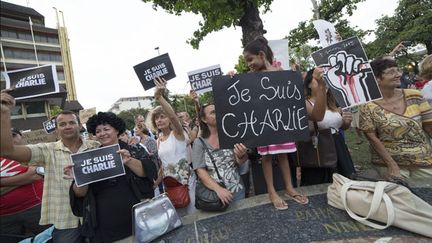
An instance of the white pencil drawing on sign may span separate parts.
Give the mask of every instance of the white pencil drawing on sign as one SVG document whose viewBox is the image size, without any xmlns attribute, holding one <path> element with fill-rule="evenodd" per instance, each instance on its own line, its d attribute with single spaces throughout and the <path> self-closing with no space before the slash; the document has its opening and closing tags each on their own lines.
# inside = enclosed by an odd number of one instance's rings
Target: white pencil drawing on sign
<svg viewBox="0 0 432 243">
<path fill-rule="evenodd" d="M 340 93 L 347 105 L 353 104 L 364 103 L 371 100 L 371 96 L 367 87 L 366 79 L 370 70 L 369 63 L 361 57 L 358 57 L 352 54 L 348 54 L 344 51 L 340 51 L 334 54 L 333 54 L 328 57 L 328 63 L 322 66 L 327 69 L 326 78 L 328 82 L 327 82 L 333 89 Z"/>
</svg>

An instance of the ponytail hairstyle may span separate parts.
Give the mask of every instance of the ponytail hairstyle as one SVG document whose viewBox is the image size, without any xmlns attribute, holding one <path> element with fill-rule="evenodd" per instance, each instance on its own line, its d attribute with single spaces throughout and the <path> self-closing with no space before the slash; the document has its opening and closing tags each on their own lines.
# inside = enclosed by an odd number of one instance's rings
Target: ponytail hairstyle
<svg viewBox="0 0 432 243">
<path fill-rule="evenodd" d="M 248 43 L 245 47 L 243 51 L 243 52 L 247 52 L 253 54 L 253 55 L 257 55 L 262 51 L 265 55 L 267 60 L 271 63 L 272 65 L 274 57 L 273 52 L 269 46 L 268 43 L 267 39 L 262 36 L 258 36 L 256 39 Z"/>
</svg>

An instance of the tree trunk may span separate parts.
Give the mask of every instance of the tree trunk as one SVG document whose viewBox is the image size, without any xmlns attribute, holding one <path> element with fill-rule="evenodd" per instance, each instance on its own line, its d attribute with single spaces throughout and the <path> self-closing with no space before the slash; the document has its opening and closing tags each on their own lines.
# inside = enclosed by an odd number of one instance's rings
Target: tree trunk
<svg viewBox="0 0 432 243">
<path fill-rule="evenodd" d="M 314 16 L 315 20 L 321 19 L 320 18 L 319 8 L 316 0 L 311 0 L 313 7 Z"/>
<path fill-rule="evenodd" d="M 263 23 L 259 15 L 259 11 L 252 1 L 248 0 L 244 0 L 244 4 L 243 6 L 244 10 L 244 14 L 240 20 L 239 24 L 242 28 L 242 44 L 244 48 L 249 42 L 253 41 L 256 37 L 261 36 L 263 36 L 266 32 L 263 27 Z"/>
<path fill-rule="evenodd" d="M 425 43 L 427 51 L 428 56 L 429 55 L 432 54 L 432 40 L 430 40 Z"/>
</svg>

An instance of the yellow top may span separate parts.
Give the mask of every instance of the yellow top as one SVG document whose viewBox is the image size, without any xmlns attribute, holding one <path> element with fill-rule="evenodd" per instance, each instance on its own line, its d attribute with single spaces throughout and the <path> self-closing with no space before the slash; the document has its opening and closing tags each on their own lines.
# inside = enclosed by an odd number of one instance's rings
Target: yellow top
<svg viewBox="0 0 432 243">
<path fill-rule="evenodd" d="M 383 144 L 397 164 L 402 167 L 432 167 L 432 149 L 430 139 L 423 129 L 423 126 L 432 124 L 432 108 L 417 90 L 405 89 L 403 90 L 406 108 L 402 115 L 396 114 L 382 107 L 374 102 L 370 102 L 360 107 L 360 129 L 366 132 L 374 132 Z M 371 146 L 371 163 L 379 165 L 385 165 L 385 163 Z"/>
</svg>

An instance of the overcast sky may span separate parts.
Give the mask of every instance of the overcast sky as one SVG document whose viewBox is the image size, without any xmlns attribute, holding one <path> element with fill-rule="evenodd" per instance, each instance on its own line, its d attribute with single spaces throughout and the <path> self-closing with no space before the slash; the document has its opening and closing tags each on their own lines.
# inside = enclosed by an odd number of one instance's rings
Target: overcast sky
<svg viewBox="0 0 432 243">
<path fill-rule="evenodd" d="M 220 63 L 223 73 L 232 70 L 242 52 L 241 45 L 241 28 L 229 28 L 210 34 L 201 42 L 199 50 L 195 50 L 185 42 L 193 33 L 197 29 L 200 16 L 191 14 L 185 14 L 178 16 L 168 14 L 163 9 L 153 10 L 152 5 L 138 0 L 124 0 L 120 1 L 106 0 L 6 0 L 9 2 L 33 8 L 44 16 L 46 27 L 56 28 L 55 7 L 63 12 L 70 41 L 70 46 L 78 99 L 84 108 L 96 107 L 98 111 L 107 111 L 115 101 L 122 97 L 152 95 L 154 90 L 144 91 L 134 71 L 132 66 L 158 55 L 154 47 L 159 47 L 161 54 L 168 52 L 172 60 L 177 77 L 168 82 L 168 89 L 173 93 L 188 93 L 190 88 L 187 82 L 187 72 Z M 280 39 L 288 35 L 290 30 L 296 27 L 298 22 L 310 19 L 312 15 L 312 5 L 310 0 L 275 0 L 271 6 L 272 11 L 261 16 L 267 33 L 265 37 L 269 39 Z M 350 19 L 351 23 L 363 29 L 376 29 L 375 20 L 384 15 L 392 15 L 397 5 L 397 0 L 368 0 L 358 4 L 358 8 Z"/>
</svg>

